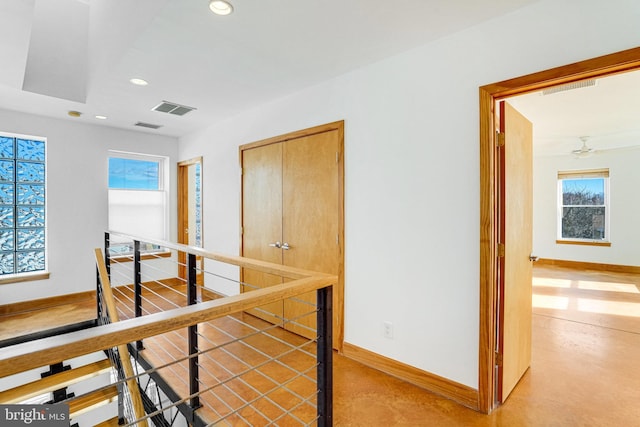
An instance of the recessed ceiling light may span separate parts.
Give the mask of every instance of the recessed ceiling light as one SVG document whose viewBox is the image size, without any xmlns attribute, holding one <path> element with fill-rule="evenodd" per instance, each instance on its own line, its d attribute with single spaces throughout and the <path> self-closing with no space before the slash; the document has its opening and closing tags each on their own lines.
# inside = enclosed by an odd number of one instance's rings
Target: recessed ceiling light
<svg viewBox="0 0 640 427">
<path fill-rule="evenodd" d="M 132 84 L 140 86 L 144 86 L 148 85 L 148 82 L 146 80 L 138 78 L 131 78 L 130 81 Z"/>
<path fill-rule="evenodd" d="M 209 7 L 212 12 L 218 15 L 230 15 L 233 11 L 233 6 L 229 2 L 222 0 L 210 0 Z"/>
<path fill-rule="evenodd" d="M 101 120 L 106 120 L 107 118 L 107 116 L 101 115 L 96 115 L 95 118 Z"/>
</svg>

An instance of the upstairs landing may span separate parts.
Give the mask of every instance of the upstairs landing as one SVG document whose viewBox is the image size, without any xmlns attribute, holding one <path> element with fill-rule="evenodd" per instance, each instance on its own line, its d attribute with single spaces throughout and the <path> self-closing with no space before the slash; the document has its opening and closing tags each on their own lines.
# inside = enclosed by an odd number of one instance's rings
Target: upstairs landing
<svg viewBox="0 0 640 427">
<path fill-rule="evenodd" d="M 64 296 L 33 300 L 16 304 L 0 305 L 0 341 L 39 332 L 50 329 L 92 320 L 96 319 L 96 309 L 95 292 L 84 292 Z"/>
</svg>

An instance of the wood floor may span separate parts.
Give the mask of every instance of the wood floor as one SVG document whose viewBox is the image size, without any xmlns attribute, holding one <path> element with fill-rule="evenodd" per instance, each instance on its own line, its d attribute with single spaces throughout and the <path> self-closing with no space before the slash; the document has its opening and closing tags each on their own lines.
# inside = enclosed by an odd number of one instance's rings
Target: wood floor
<svg viewBox="0 0 640 427">
<path fill-rule="evenodd" d="M 640 426 L 640 302 L 640 276 L 598 271 L 580 271 L 547 266 L 534 268 L 533 346 L 532 365 L 505 404 L 489 415 L 481 414 L 336 354 L 334 358 L 334 425 L 339 426 L 610 426 Z M 20 333 L 23 327 L 30 332 L 37 330 L 36 321 L 48 317 L 41 313 L 32 318 L 20 314 L 0 317 L 0 338 Z M 89 319 L 95 309 L 79 306 L 71 308 L 77 316 L 79 310 L 85 310 Z"/>
</svg>

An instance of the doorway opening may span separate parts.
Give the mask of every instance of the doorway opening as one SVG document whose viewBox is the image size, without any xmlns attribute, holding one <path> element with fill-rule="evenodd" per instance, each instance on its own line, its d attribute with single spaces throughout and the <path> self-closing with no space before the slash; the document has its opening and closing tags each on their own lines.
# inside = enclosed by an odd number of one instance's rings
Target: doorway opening
<svg viewBox="0 0 640 427">
<path fill-rule="evenodd" d="M 499 319 L 497 315 L 497 279 L 498 275 L 496 259 L 499 253 L 497 237 L 499 228 L 498 219 L 499 204 L 498 191 L 498 181 L 496 175 L 496 125 L 494 113 L 498 101 L 516 95 L 523 94 L 554 86 L 640 69 L 640 47 L 624 51 L 497 83 L 480 87 L 480 192 L 481 196 L 480 223 L 480 311 L 478 409 L 489 414 L 496 406 L 495 388 L 497 379 L 495 369 L 497 356 L 495 351 L 496 335 Z"/>
<path fill-rule="evenodd" d="M 178 243 L 202 248 L 203 242 L 202 200 L 202 157 L 192 158 L 178 163 Z M 204 285 L 204 258 L 197 256 L 196 261 L 197 269 L 196 282 L 200 285 Z M 178 253 L 179 263 L 178 277 L 186 279 L 186 255 L 183 251 Z"/>
</svg>

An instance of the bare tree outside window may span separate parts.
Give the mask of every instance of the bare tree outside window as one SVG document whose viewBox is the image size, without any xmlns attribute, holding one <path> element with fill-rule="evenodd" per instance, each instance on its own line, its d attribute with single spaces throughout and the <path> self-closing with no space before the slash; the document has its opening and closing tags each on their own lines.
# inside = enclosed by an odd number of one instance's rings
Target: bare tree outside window
<svg viewBox="0 0 640 427">
<path fill-rule="evenodd" d="M 606 213 L 607 209 L 605 189 L 606 189 L 605 177 L 598 178 L 581 178 L 561 179 L 562 216 L 561 221 L 561 238 L 566 239 L 604 240 L 608 238 L 606 227 Z"/>
</svg>

